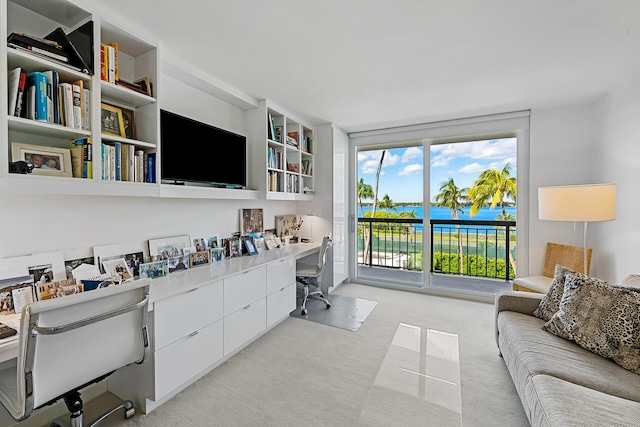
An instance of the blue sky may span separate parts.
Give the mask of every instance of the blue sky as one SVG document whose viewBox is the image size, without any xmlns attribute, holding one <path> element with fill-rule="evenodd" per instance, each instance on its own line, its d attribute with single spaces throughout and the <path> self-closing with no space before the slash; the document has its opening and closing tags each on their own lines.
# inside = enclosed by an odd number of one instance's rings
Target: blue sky
<svg viewBox="0 0 640 427">
<path fill-rule="evenodd" d="M 470 187 L 481 172 L 488 169 L 502 169 L 507 162 L 511 162 L 512 176 L 516 176 L 516 137 L 503 139 L 444 144 L 431 146 L 430 153 L 431 180 L 430 185 L 431 198 L 437 194 L 442 183 L 452 177 L 459 188 Z M 387 193 L 394 202 L 413 202 L 422 200 L 424 164 L 423 147 L 413 147 L 388 149 L 384 159 L 379 184 L 379 199 Z M 382 150 L 358 152 L 358 180 L 361 178 L 375 189 L 375 177 Z"/>
</svg>

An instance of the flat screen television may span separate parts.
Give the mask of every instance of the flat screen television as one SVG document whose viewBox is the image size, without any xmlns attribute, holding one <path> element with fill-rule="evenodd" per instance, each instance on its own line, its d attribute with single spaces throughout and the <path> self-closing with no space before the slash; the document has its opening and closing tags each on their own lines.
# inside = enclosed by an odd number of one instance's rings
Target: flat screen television
<svg viewBox="0 0 640 427">
<path fill-rule="evenodd" d="M 222 187 L 241 188 L 246 187 L 247 178 L 246 161 L 246 137 L 161 109 L 160 114 L 161 179 L 163 183 L 181 184 L 188 183 L 204 183 Z"/>
</svg>

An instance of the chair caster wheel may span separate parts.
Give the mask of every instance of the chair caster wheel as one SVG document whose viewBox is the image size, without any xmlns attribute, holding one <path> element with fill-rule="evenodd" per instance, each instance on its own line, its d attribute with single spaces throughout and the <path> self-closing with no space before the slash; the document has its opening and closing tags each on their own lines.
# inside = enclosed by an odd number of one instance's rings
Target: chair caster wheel
<svg viewBox="0 0 640 427">
<path fill-rule="evenodd" d="M 136 411 L 135 408 L 131 408 L 125 411 L 125 419 L 129 419 L 135 416 Z"/>
<path fill-rule="evenodd" d="M 329 309 L 331 306 L 331 304 L 329 303 L 324 304 L 326 305 L 326 309 Z"/>
<path fill-rule="evenodd" d="M 308 310 L 306 309 L 302 309 L 301 312 L 302 315 L 306 315 L 308 312 Z"/>
</svg>

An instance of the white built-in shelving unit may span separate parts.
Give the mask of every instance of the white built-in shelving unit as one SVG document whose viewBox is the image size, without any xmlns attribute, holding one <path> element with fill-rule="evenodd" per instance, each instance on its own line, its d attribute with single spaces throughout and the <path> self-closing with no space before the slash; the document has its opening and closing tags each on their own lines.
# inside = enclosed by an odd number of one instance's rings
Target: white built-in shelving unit
<svg viewBox="0 0 640 427">
<path fill-rule="evenodd" d="M 312 127 L 284 110 L 274 105 L 267 100 L 262 100 L 256 109 L 247 111 L 247 129 L 248 143 L 252 147 L 249 171 L 249 183 L 259 191 L 265 193 L 267 199 L 284 200 L 310 200 L 314 191 L 314 135 Z"/>
</svg>

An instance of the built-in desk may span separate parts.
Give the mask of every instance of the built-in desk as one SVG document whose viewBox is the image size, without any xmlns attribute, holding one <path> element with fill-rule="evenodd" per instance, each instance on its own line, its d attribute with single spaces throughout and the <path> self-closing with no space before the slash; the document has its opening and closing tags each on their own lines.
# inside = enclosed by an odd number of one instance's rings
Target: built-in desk
<svg viewBox="0 0 640 427">
<path fill-rule="evenodd" d="M 131 399 L 138 410 L 148 413 L 213 369 L 289 316 L 296 307 L 295 265 L 297 260 L 318 251 L 321 243 L 296 243 L 277 249 L 264 251 L 256 255 L 228 259 L 208 265 L 189 269 L 152 280 L 150 287 L 149 326 L 152 348 L 149 360 L 143 364 L 126 367 L 117 371 L 107 379 L 109 391 L 123 399 Z M 17 357 L 18 339 L 10 338 L 8 342 L 0 343 L 0 362 Z"/>
</svg>

